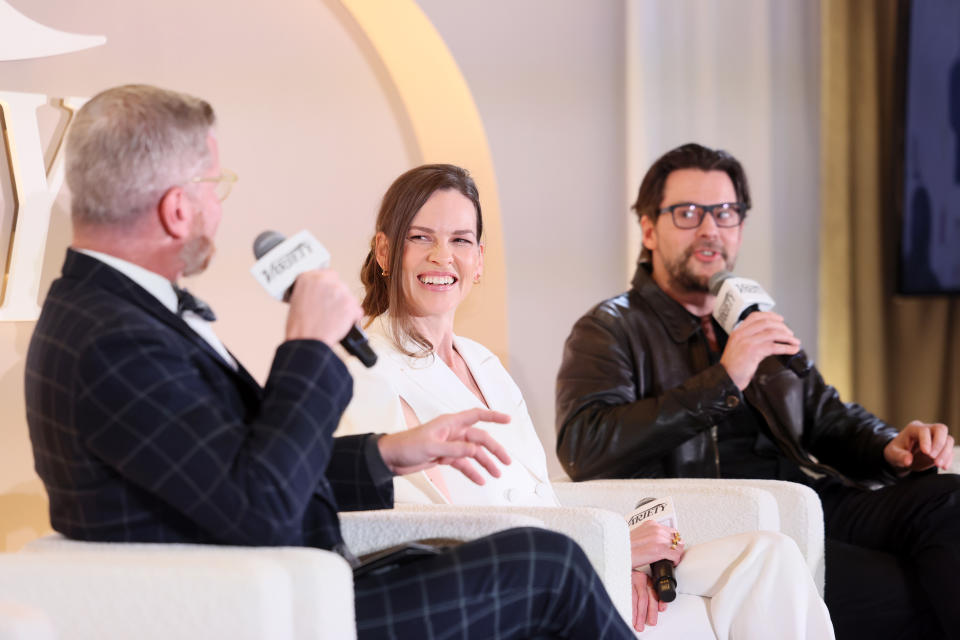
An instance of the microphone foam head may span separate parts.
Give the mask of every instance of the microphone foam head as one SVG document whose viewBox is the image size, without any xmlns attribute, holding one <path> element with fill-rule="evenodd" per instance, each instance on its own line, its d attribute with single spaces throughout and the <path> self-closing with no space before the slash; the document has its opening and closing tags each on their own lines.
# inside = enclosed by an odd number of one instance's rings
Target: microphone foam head
<svg viewBox="0 0 960 640">
<path fill-rule="evenodd" d="M 256 259 L 258 260 L 275 247 L 285 240 L 285 236 L 275 231 L 267 230 L 258 234 L 253 243 L 253 251 Z"/>
<path fill-rule="evenodd" d="M 655 500 L 655 498 L 651 497 L 646 497 L 637 502 L 635 509 L 637 509 L 642 506 Z"/>
<path fill-rule="evenodd" d="M 723 282 L 723 281 L 734 276 L 730 271 L 723 270 L 723 271 L 718 272 L 711 276 L 708 282 L 708 289 L 713 296 L 718 294 Z"/>
</svg>

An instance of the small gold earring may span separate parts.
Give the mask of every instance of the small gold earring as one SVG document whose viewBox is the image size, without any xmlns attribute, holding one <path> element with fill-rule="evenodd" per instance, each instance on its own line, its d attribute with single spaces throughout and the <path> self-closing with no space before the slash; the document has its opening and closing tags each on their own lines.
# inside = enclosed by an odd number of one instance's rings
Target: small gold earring
<svg viewBox="0 0 960 640">
<path fill-rule="evenodd" d="M 389 275 L 389 271 L 385 270 L 382 270 L 382 276 L 384 277 L 388 277 Z"/>
<path fill-rule="evenodd" d="M 477 284 L 480 282 L 480 276 L 479 274 L 475 274 L 473 281 L 476 285 Z"/>
</svg>

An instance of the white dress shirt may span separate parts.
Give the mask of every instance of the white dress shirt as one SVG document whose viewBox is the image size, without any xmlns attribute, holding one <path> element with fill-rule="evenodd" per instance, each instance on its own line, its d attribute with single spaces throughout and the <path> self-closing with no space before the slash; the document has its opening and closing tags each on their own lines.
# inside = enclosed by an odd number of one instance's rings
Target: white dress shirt
<svg viewBox="0 0 960 640">
<path fill-rule="evenodd" d="M 96 259 L 119 271 L 153 296 L 165 307 L 176 315 L 178 306 L 178 298 L 173 284 L 163 276 L 130 262 L 111 255 L 96 251 L 78 248 L 79 252 Z M 186 323 L 192 329 L 212 347 L 234 370 L 238 369 L 237 363 L 213 331 L 211 323 L 190 311 L 186 311 L 181 317 Z"/>
</svg>

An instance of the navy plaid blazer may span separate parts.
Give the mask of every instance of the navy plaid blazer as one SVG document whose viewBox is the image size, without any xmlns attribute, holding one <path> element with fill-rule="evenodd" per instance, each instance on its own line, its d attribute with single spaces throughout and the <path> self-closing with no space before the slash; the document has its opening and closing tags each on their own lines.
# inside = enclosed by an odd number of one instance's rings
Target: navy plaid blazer
<svg viewBox="0 0 960 640">
<path fill-rule="evenodd" d="M 392 482 L 375 483 L 364 451 L 370 434 L 335 439 L 331 436 L 352 393 L 352 380 L 340 359 L 323 342 L 307 340 L 287 341 L 277 351 L 264 389 L 242 367 L 236 372 L 187 324 L 125 275 L 91 257 L 68 249 L 62 276 L 52 284 L 30 343 L 26 366 L 26 410 L 36 469 L 49 494 L 52 527 L 69 537 L 82 540 L 315 546 L 330 549 L 341 542 L 337 510 L 392 507 Z"/>
</svg>

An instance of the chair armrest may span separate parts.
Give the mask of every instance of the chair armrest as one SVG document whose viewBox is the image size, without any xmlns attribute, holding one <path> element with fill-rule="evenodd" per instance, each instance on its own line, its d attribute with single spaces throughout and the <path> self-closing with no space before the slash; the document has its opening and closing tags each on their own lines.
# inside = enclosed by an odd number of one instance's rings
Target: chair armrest
<svg viewBox="0 0 960 640">
<path fill-rule="evenodd" d="M 221 554 L 206 557 L 196 554 L 153 552 L 108 553 L 98 550 L 42 553 L 12 553 L 0 555 L 0 599 L 11 599 L 43 611 L 50 619 L 61 637 L 81 640 L 133 638 L 163 639 L 216 638 L 293 638 L 292 593 L 290 581 L 281 567 L 264 559 L 246 556 Z"/>
<path fill-rule="evenodd" d="M 439 505 L 397 505 L 394 509 L 365 511 L 341 512 L 339 516 L 344 540 L 353 553 L 362 555 L 395 545 L 422 539 L 437 538 L 448 538 L 465 541 L 485 536 L 509 528 L 530 526 L 544 527 L 543 521 L 531 516 L 492 507 L 474 507 Z"/>
<path fill-rule="evenodd" d="M 13 600 L 0 600 L 0 640 L 55 640 L 56 634 L 52 622 L 44 612 L 34 607 L 27 606 Z"/>
<path fill-rule="evenodd" d="M 794 539 L 803 555 L 821 594 L 823 593 L 825 570 L 825 533 L 822 506 L 818 495 L 808 486 L 798 483 L 776 480 L 748 479 L 727 480 L 736 484 L 761 489 L 769 492 L 778 504 L 780 516 L 780 531 Z"/>
<path fill-rule="evenodd" d="M 352 570 L 346 561 L 336 553 L 318 549 L 290 547 L 244 547 L 184 544 L 104 543 L 74 541 L 55 533 L 27 543 L 19 555 L 56 555 L 70 563 L 75 556 L 89 555 L 97 557 L 104 564 L 121 564 L 143 574 L 144 579 L 149 579 L 149 569 L 162 559 L 170 558 L 175 564 L 184 563 L 200 567 L 207 566 L 212 571 L 223 564 L 245 563 L 264 564 L 273 571 L 281 571 L 288 595 L 284 599 L 284 606 L 292 617 L 292 637 L 328 640 L 356 638 Z M 244 605 L 229 591 L 235 587 L 230 585 L 218 601 L 226 612 Z M 266 634 L 282 638 L 282 624 Z M 218 637 L 230 637 L 229 633 L 218 630 Z M 156 594 L 155 598 L 161 600 L 165 594 Z M 211 604 L 207 611 L 217 611 Z M 255 575 L 247 581 L 260 579 Z M 202 609 L 199 603 L 193 608 Z"/>
<path fill-rule="evenodd" d="M 620 613 L 628 620 L 631 611 L 629 562 L 630 558 L 629 539 L 625 520 L 617 513 L 591 508 L 431 505 L 399 504 L 392 510 L 351 512 L 341 513 L 341 529 L 348 546 L 359 555 L 392 545 L 419 539 L 440 537 L 461 540 L 470 540 L 512 527 L 531 526 L 550 529 L 568 535 L 580 545 L 603 582 Z"/>
<path fill-rule="evenodd" d="M 710 540 L 740 533 L 761 530 L 779 531 L 780 517 L 776 501 L 769 493 L 761 489 L 722 481 L 703 479 L 626 479 L 622 480 L 597 480 L 578 482 L 555 481 L 553 487 L 563 506 L 592 506 L 614 511 L 624 517 L 633 510 L 640 498 L 669 496 L 673 498 L 682 535 L 688 544 L 697 544 Z"/>
<path fill-rule="evenodd" d="M 554 488 L 562 504 L 570 506 L 588 504 L 628 513 L 640 498 L 649 496 L 656 497 L 667 495 L 674 499 L 683 536 L 688 543 L 693 544 L 748 531 L 765 530 L 780 531 L 795 540 L 821 593 L 824 585 L 824 530 L 822 507 L 814 490 L 801 484 L 774 480 L 712 479 L 685 478 L 669 479 L 599 480 L 576 483 L 560 480 L 554 482 Z"/>
</svg>

